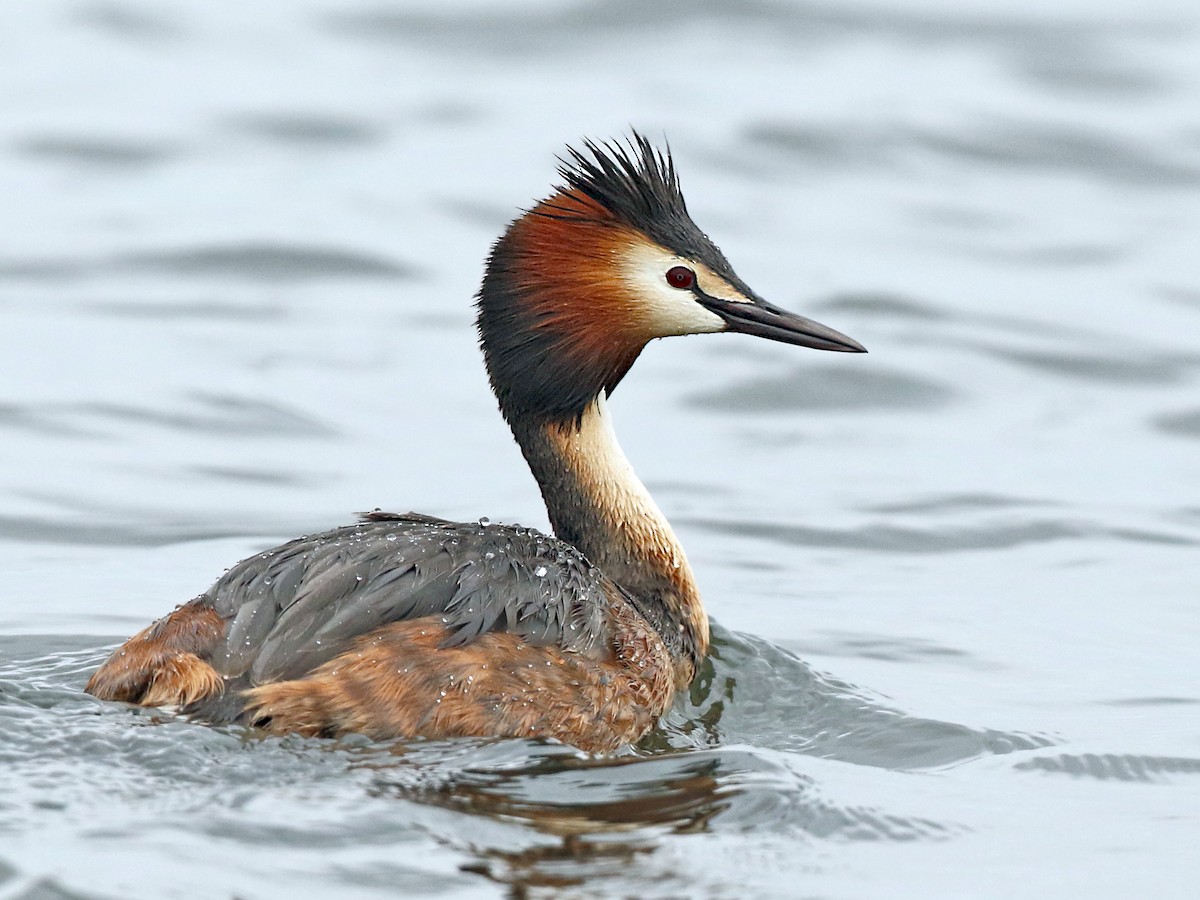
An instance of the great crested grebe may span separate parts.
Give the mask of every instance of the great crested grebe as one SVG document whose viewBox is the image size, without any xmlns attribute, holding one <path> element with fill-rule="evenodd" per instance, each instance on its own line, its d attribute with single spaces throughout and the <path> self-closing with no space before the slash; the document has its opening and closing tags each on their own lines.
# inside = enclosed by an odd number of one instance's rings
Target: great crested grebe
<svg viewBox="0 0 1200 900">
<path fill-rule="evenodd" d="M 693 677 L 709 645 L 709 623 L 684 549 L 615 441 L 605 402 L 650 339 L 695 333 L 738 332 L 823 350 L 864 352 L 856 340 L 763 301 L 743 282 L 686 211 L 672 160 L 635 131 L 627 144 L 585 142 L 585 152 L 570 149 L 559 171 L 565 184 L 512 223 L 493 247 L 477 299 L 479 338 L 493 392 L 538 484 L 556 537 L 509 525 L 453 522 L 415 514 L 367 513 L 358 523 L 299 539 L 239 562 L 205 592 L 126 641 L 92 676 L 85 689 L 98 698 L 177 708 L 214 723 L 245 723 L 272 731 L 329 736 L 355 731 L 375 738 L 487 736 L 554 738 L 592 752 L 610 752 L 645 735 Z"/>
</svg>

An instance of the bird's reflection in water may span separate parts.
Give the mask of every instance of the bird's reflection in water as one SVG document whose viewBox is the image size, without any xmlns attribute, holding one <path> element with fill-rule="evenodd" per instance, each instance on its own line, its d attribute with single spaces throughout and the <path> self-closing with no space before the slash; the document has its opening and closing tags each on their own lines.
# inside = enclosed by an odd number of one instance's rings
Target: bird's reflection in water
<svg viewBox="0 0 1200 900">
<path fill-rule="evenodd" d="M 465 768 L 444 779 L 379 778 L 376 792 L 531 829 L 498 841 L 494 833 L 480 841 L 468 839 L 465 845 L 475 858 L 462 868 L 509 886 L 512 896 L 526 897 L 531 890 L 566 888 L 594 878 L 619 876 L 633 858 L 654 853 L 660 833 L 706 832 L 714 818 L 727 809 L 738 788 L 721 782 L 722 759 L 711 753 L 672 753 L 649 758 L 627 756 L 607 759 L 582 756 L 569 748 L 543 745 L 538 756 L 512 768 Z"/>
</svg>

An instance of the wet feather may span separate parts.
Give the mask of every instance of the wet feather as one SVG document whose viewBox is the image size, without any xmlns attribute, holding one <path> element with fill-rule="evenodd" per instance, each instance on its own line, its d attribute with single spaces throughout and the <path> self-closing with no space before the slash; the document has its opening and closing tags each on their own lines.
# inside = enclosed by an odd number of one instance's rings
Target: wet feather
<svg viewBox="0 0 1200 900">
<path fill-rule="evenodd" d="M 447 631 L 446 646 L 460 646 L 498 628 L 509 631 L 536 645 L 552 645 L 571 652 L 585 652 L 605 642 L 609 630 L 604 618 L 604 579 L 575 548 L 535 530 L 515 526 L 450 523 L 425 517 L 374 513 L 358 524 L 295 540 L 271 552 L 249 557 L 229 571 L 198 600 L 211 605 L 229 624 L 222 644 L 213 652 L 214 666 L 227 678 L 248 674 L 252 685 L 300 677 L 345 650 L 354 638 L 392 622 L 437 615 Z"/>
</svg>

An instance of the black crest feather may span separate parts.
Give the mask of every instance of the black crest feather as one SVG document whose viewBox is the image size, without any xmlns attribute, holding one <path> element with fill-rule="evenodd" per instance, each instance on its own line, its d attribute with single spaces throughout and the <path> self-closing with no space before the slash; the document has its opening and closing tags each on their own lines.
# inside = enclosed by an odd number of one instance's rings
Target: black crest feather
<svg viewBox="0 0 1200 900">
<path fill-rule="evenodd" d="M 635 131 L 627 141 L 595 142 L 589 139 L 583 142 L 584 152 L 572 147 L 567 147 L 567 159 L 560 158 L 559 173 L 566 182 L 565 188 L 578 190 L 618 217 L 631 223 L 651 221 L 665 212 L 687 215 L 686 204 L 680 190 L 678 178 L 670 155 L 654 147 L 646 137 Z"/>
<path fill-rule="evenodd" d="M 721 252 L 695 224 L 689 215 L 670 152 L 658 149 L 640 132 L 633 130 L 626 141 L 583 141 L 582 150 L 567 146 L 565 157 L 560 157 L 559 175 L 566 181 L 559 191 L 577 191 L 601 206 L 618 222 L 637 229 L 665 247 L 685 257 L 702 260 L 718 271 L 730 269 Z M 585 210 L 551 202 L 541 206 L 539 214 L 557 218 L 591 218 Z"/>
</svg>

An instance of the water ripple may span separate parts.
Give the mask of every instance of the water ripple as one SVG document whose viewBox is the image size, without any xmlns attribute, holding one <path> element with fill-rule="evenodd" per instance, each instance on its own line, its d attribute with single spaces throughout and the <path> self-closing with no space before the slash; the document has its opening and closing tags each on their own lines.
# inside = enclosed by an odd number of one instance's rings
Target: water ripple
<svg viewBox="0 0 1200 900">
<path fill-rule="evenodd" d="M 83 135 L 71 136 L 47 135 L 27 138 L 17 142 L 13 147 L 17 153 L 36 160 L 51 162 L 62 162 L 88 167 L 130 169 L 142 169 L 170 161 L 179 155 L 178 149 L 172 145 L 150 141 L 138 141 L 113 137 Z"/>
<path fill-rule="evenodd" d="M 1171 87 L 1171 79 L 1140 63 L 1129 54 L 1122 52 L 1113 41 L 1102 41 L 1082 35 L 1075 39 L 1049 39 L 1039 47 L 1036 42 L 1027 51 L 1016 55 L 1015 66 L 1020 73 L 1034 83 L 1056 90 L 1105 96 L 1144 98 L 1157 93 L 1163 93 Z"/>
<path fill-rule="evenodd" d="M 952 158 L 1003 166 L 1033 168 L 1089 176 L 1107 181 L 1131 183 L 1151 187 L 1192 187 L 1200 184 L 1200 158 L 1194 155 L 1172 158 L 1151 144 L 1140 143 L 1098 128 L 1056 123 L 996 119 L 972 130 L 959 126 L 953 133 L 924 130 L 910 132 L 907 139 L 915 145 Z"/>
<path fill-rule="evenodd" d="M 243 437 L 328 438 L 339 434 L 334 427 L 298 410 L 276 402 L 245 396 L 195 391 L 169 409 L 158 409 L 130 403 L 74 403 L 25 406 L 10 404 L 0 406 L 0 427 L 71 436 L 107 434 L 124 435 L 129 424 L 153 426 L 184 434 L 234 435 Z"/>
<path fill-rule="evenodd" d="M 214 300 L 185 301 L 125 300 L 90 300 L 81 306 L 89 313 L 107 319 L 126 318 L 152 320 L 185 320 L 223 322 L 267 322 L 278 323 L 286 320 L 289 312 L 285 306 L 268 302 L 246 303 L 237 303 Z"/>
<path fill-rule="evenodd" d="M 1173 154 L 1158 145 L 1139 142 L 1110 130 L 1085 126 L 997 118 L 973 124 L 956 122 L 953 130 L 897 127 L 895 122 L 855 123 L 838 120 L 821 124 L 766 119 L 750 125 L 744 134 L 751 145 L 774 152 L 779 159 L 786 155 L 809 170 L 814 167 L 842 169 L 852 166 L 894 170 L 922 156 L 940 157 L 944 164 L 956 162 L 989 168 L 1032 169 L 1155 188 L 1193 188 L 1200 185 L 1200 155 L 1182 148 Z"/>
<path fill-rule="evenodd" d="M 694 519 L 680 520 L 690 526 L 717 533 L 762 539 L 790 546 L 846 548 L 876 552 L 930 554 L 1010 548 L 1026 544 L 1085 538 L 1108 537 L 1136 542 L 1184 546 L 1196 545 L 1198 541 L 1192 537 L 1179 534 L 1127 528 L 1111 528 L 1077 521 L 1048 519 L 938 530 L 877 524 L 842 530 L 810 526 L 727 520 L 720 521 Z"/>
<path fill-rule="evenodd" d="M 229 130 L 288 145 L 321 146 L 356 146 L 377 143 L 385 137 L 384 131 L 369 121 L 347 117 L 337 113 L 271 113 L 243 114 L 226 120 L 225 125 Z"/>
<path fill-rule="evenodd" d="M 1044 737 L 1014 732 L 972 729 L 962 725 L 906 715 L 868 691 L 815 671 L 792 653 L 759 638 L 728 632 L 716 625 L 711 653 L 688 692 L 680 697 L 661 731 L 642 741 L 643 749 L 700 748 L 736 743 L 890 769 L 909 770 L 951 765 L 980 756 L 1046 746 L 1050 741 Z"/>
<path fill-rule="evenodd" d="M 863 511 L 884 514 L 930 514 L 941 515 L 990 510 L 1037 506 L 1041 507 L 1055 505 L 1052 501 L 1041 499 L 1032 499 L 986 493 L 955 494 L 935 495 L 918 499 L 864 506 Z"/>
<path fill-rule="evenodd" d="M 142 510 L 129 517 L 115 517 L 108 519 L 91 515 L 84 521 L 65 521 L 61 515 L 47 516 L 0 515 L 0 537 L 9 541 L 108 547 L 158 547 L 187 542 L 251 537 L 260 539 L 265 534 L 290 534 L 296 529 L 270 527 L 267 523 L 240 522 L 234 526 L 227 521 L 179 521 L 177 517 L 159 519 Z"/>
<path fill-rule="evenodd" d="M 874 409 L 934 409 L 950 403 L 956 394 L 949 387 L 902 371 L 879 368 L 861 370 L 818 366 L 798 368 L 779 376 L 750 379 L 706 392 L 695 393 L 686 398 L 687 403 L 703 410 L 727 412 L 766 413 L 797 410 L 823 410 L 836 411 Z"/>
<path fill-rule="evenodd" d="M 728 3 L 723 0 L 702 0 L 688 6 L 688 22 L 710 22 L 725 28 L 767 26 L 772 33 L 809 41 L 866 35 L 910 40 L 955 42 L 976 41 L 1028 54 L 1045 53 L 1068 45 L 1078 66 L 1085 51 L 1102 58 L 1107 48 L 1095 42 L 1103 36 L 1170 35 L 1173 23 L 1144 17 L 1136 19 L 1082 19 L 1067 14 L 1057 19 L 969 10 L 946 12 L 872 6 L 858 8 L 835 4 Z M 393 8 L 334 14 L 325 19 L 332 29 L 368 39 L 435 41 L 448 49 L 479 50 L 502 55 L 537 45 L 547 52 L 570 53 L 573 43 L 561 39 L 582 31 L 593 42 L 609 35 L 644 34 L 647 28 L 679 25 L 678 11 L 670 5 L 643 4 L 633 0 L 593 0 L 567 5 L 506 6 L 466 12 L 452 6 L 441 12 Z"/>
<path fill-rule="evenodd" d="M 1187 438 L 1200 438 L 1200 408 L 1175 413 L 1161 416 L 1153 420 L 1154 426 L 1162 432 L 1176 436 Z"/>
<path fill-rule="evenodd" d="M 149 251 L 131 251 L 104 260 L 86 261 L 77 258 L 9 260 L 0 262 L 0 278 L 14 280 L 66 280 L 110 273 L 169 275 L 191 278 L 222 278 L 264 282 L 290 282 L 327 279 L 410 279 L 418 276 L 417 268 L 383 256 L 317 245 L 304 245 L 265 241 L 245 241 Z"/>
<path fill-rule="evenodd" d="M 1097 383 L 1142 384 L 1164 385 L 1178 383 L 1197 367 L 1197 360 L 1192 357 L 1173 356 L 1149 354 L 1131 358 L 1127 355 L 1110 355 L 1062 351 L 1054 352 L 1009 349 L 977 344 L 981 350 L 997 358 L 1055 375 Z"/>
<path fill-rule="evenodd" d="M 183 27 L 185 17 L 171 14 L 164 10 L 153 10 L 115 2 L 93 2 L 76 9 L 74 16 L 76 20 L 101 32 L 140 44 L 147 42 L 159 42 L 181 38 L 185 33 Z"/>
<path fill-rule="evenodd" d="M 121 269 L 188 276 L 216 276 L 271 281 L 287 281 L 330 278 L 375 278 L 402 279 L 414 277 L 416 269 L 376 255 L 313 245 L 243 242 L 245 243 L 203 245 L 173 250 L 128 253 L 115 259 L 113 265 Z"/>
<path fill-rule="evenodd" d="M 1200 758 L 1148 756 L 1110 753 L 1065 754 L 1050 756 L 1039 756 L 1016 764 L 1013 768 L 1023 771 L 1034 771 L 1107 781 L 1111 780 L 1134 782 L 1167 781 L 1170 775 L 1200 775 Z"/>
</svg>

